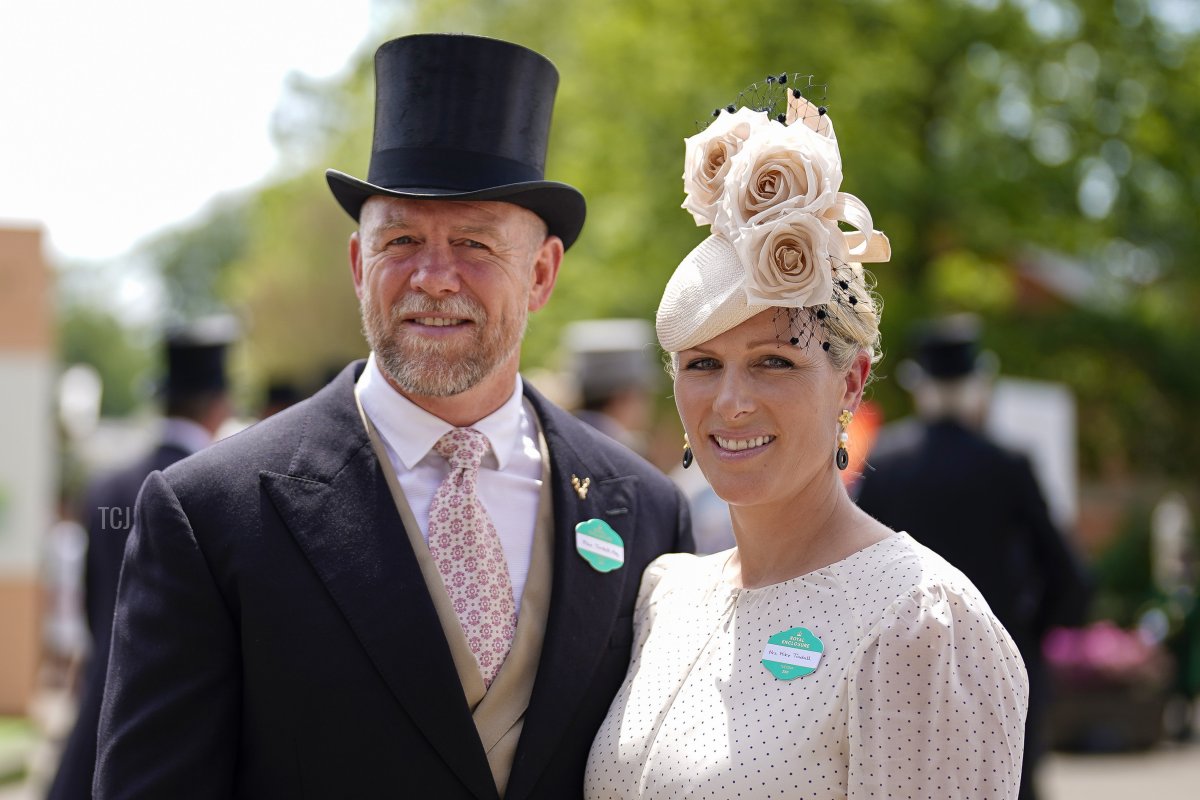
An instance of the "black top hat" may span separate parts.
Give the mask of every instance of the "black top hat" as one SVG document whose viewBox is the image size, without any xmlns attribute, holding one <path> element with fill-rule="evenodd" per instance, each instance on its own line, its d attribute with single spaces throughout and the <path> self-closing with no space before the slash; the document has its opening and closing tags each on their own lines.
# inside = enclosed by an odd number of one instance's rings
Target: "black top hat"
<svg viewBox="0 0 1200 800">
<path fill-rule="evenodd" d="M 968 314 L 960 314 L 927 322 L 918 328 L 914 337 L 916 362 L 929 377 L 940 380 L 950 380 L 963 377 L 976 371 L 980 362 L 979 342 L 981 334 L 981 324 L 976 316 Z"/>
<path fill-rule="evenodd" d="M 227 348 L 237 337 L 237 325 L 230 317 L 214 316 L 185 325 L 174 327 L 167 331 L 165 339 L 167 374 L 162 389 L 168 397 L 204 392 L 225 390 L 228 385 L 225 365 Z"/>
<path fill-rule="evenodd" d="M 376 53 L 376 104 L 373 146 L 366 182 L 335 170 L 326 170 L 327 181 L 338 202 L 357 221 L 364 201 L 373 195 L 420 199 L 505 201 L 528 209 L 544 219 L 550 233 L 559 236 L 567 248 L 577 239 L 587 211 L 582 193 L 566 184 L 544 180 L 545 159 L 558 72 L 547 58 L 522 46 L 498 40 L 465 35 L 425 34 L 398 38 L 382 45 Z"/>
</svg>

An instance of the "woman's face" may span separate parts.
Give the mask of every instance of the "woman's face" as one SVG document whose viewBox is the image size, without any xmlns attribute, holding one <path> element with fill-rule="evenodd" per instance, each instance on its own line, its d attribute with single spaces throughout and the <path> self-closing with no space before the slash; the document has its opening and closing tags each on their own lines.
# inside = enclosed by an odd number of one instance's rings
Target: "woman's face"
<svg viewBox="0 0 1200 800">
<path fill-rule="evenodd" d="M 856 410 L 870 364 L 865 353 L 860 354 L 847 373 L 836 371 L 817 336 L 806 335 L 805 327 L 817 324 L 802 310 L 790 323 L 787 310 L 768 309 L 738 326 L 678 355 L 678 369 L 674 385 L 676 402 L 695 457 L 717 494 L 733 506 L 751 506 L 789 500 L 820 481 L 836 480 L 834 459 L 838 432 L 837 417 L 842 409 Z M 799 344 L 789 343 L 797 333 Z"/>
</svg>

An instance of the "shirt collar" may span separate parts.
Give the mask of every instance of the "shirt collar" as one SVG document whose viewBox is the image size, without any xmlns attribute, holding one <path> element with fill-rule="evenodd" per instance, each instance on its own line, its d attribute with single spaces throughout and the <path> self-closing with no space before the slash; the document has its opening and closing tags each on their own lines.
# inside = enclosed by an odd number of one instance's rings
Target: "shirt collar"
<svg viewBox="0 0 1200 800">
<path fill-rule="evenodd" d="M 426 456 L 440 438 L 455 427 L 418 406 L 393 388 L 382 374 L 372 353 L 364 370 L 357 383 L 360 401 L 368 417 L 405 467 L 410 470 Z M 491 447 L 491 453 L 483 459 L 486 466 L 493 457 L 497 469 L 505 469 L 517 447 L 521 447 L 521 424 L 525 413 L 523 401 L 523 381 L 517 374 L 513 392 L 499 409 L 469 426 L 484 434 Z"/>
</svg>

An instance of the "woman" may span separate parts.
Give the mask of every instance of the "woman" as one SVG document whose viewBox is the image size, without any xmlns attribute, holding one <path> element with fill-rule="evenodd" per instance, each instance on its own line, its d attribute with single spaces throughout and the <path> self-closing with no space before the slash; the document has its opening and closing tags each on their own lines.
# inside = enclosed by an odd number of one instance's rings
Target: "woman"
<svg viewBox="0 0 1200 800">
<path fill-rule="evenodd" d="M 968 579 L 933 552 L 876 522 L 852 504 L 837 474 L 848 463 L 845 430 L 879 355 L 878 308 L 860 263 L 888 260 L 889 247 L 860 200 L 842 192 L 840 155 L 828 115 L 786 86 L 787 112 L 774 117 L 765 109 L 722 110 L 710 128 L 687 141 L 684 205 L 712 234 L 681 262 L 667 287 L 656 320 L 661 345 L 671 354 L 676 402 L 686 433 L 685 466 L 694 458 L 718 494 L 729 503 L 737 547 L 711 556 L 670 555 L 653 562 L 643 577 L 635 620 L 635 643 L 629 673 L 591 747 L 585 786 L 588 799 L 646 797 L 729 798 L 1016 798 L 1027 693 L 1025 669 L 1012 641 Z M 838 221 L 855 226 L 862 233 L 842 233 Z"/>
</svg>

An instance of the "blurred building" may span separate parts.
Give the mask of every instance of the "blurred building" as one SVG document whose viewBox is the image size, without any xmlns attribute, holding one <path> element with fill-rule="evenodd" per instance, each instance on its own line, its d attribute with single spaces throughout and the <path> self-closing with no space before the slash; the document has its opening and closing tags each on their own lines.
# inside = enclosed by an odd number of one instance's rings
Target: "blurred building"
<svg viewBox="0 0 1200 800">
<path fill-rule="evenodd" d="M 0 714 L 25 714 L 33 693 L 41 639 L 39 615 L 40 596 L 39 561 L 41 543 L 53 523 L 55 440 L 50 411 L 53 407 L 54 355 L 50 270 L 42 253 L 42 232 L 35 227 L 0 228 L 0 388 L 0 525 L 0 672 Z"/>
</svg>

